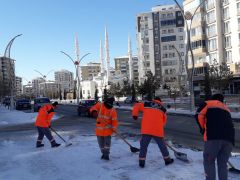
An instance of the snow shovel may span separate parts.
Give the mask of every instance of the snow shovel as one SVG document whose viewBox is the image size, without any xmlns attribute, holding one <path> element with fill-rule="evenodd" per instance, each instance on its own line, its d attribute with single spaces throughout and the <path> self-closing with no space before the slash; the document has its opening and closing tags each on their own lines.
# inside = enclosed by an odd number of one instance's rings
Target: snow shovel
<svg viewBox="0 0 240 180">
<path fill-rule="evenodd" d="M 173 151 L 176 158 L 180 160 L 185 162 L 189 162 L 188 157 L 187 159 L 187 154 L 180 152 L 177 151 L 171 146 L 167 143 L 165 142 L 166 145 Z"/>
<path fill-rule="evenodd" d="M 121 134 L 114 130 L 113 131 L 115 134 L 116 132 L 116 135 L 120 137 L 130 148 L 131 152 L 135 153 L 140 151 L 141 150 L 137 148 L 132 146 Z"/>
<path fill-rule="evenodd" d="M 229 164 L 230 168 L 228 168 L 229 172 L 231 172 L 235 174 L 240 174 L 240 170 L 234 167 L 234 166 L 229 160 L 228 162 L 228 166 Z"/>
<path fill-rule="evenodd" d="M 49 128 L 61 139 L 65 142 L 65 147 L 71 146 L 73 144 L 71 143 L 67 143 L 64 139 L 64 138 L 59 135 L 56 131 L 57 130 L 55 130 L 51 127 Z"/>
</svg>

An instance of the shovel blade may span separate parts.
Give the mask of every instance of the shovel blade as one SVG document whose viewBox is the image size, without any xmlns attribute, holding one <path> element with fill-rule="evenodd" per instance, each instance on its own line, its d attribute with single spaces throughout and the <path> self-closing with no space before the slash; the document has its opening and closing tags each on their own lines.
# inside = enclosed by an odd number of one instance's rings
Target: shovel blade
<svg viewBox="0 0 240 180">
<path fill-rule="evenodd" d="M 233 167 L 232 167 L 228 169 L 229 171 L 230 172 L 236 174 L 240 174 L 240 170 Z"/>
<path fill-rule="evenodd" d="M 130 148 L 131 152 L 135 153 L 140 151 L 141 150 L 135 147 L 131 146 Z"/>
<path fill-rule="evenodd" d="M 187 159 L 187 154 L 180 152 L 174 152 L 175 157 L 180 160 L 187 162 L 189 162 L 188 157 Z"/>
</svg>

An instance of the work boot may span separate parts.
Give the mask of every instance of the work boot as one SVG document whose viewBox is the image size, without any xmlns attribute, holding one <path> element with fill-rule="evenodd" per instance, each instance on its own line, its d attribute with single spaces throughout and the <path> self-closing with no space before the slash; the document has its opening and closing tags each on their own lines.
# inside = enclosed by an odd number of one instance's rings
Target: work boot
<svg viewBox="0 0 240 180">
<path fill-rule="evenodd" d="M 166 166 L 172 164 L 174 161 L 174 159 L 170 158 L 166 158 L 168 159 L 163 159 L 165 160 L 165 164 Z"/>
<path fill-rule="evenodd" d="M 139 166 L 142 168 L 144 168 L 145 164 L 145 160 L 139 160 Z"/>
<path fill-rule="evenodd" d="M 108 160 L 110 160 L 109 157 L 108 153 L 107 155 L 106 153 L 104 156 L 103 154 L 103 159 Z"/>
<path fill-rule="evenodd" d="M 45 145 L 40 142 L 37 142 L 36 144 L 36 148 L 39 148 L 44 146 Z"/>
<path fill-rule="evenodd" d="M 51 147 L 54 148 L 60 146 L 61 144 L 56 143 L 55 139 L 54 141 L 51 142 Z"/>
</svg>

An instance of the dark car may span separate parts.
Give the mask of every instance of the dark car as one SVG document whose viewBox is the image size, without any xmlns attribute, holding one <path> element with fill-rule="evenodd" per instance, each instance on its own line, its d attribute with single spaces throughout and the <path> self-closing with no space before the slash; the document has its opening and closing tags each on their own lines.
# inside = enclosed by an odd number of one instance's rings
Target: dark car
<svg viewBox="0 0 240 180">
<path fill-rule="evenodd" d="M 46 104 L 50 104 L 50 99 L 46 97 L 42 97 L 38 98 L 35 98 L 34 101 L 34 105 L 33 106 L 34 112 L 38 112 L 41 107 Z"/>
<path fill-rule="evenodd" d="M 31 104 L 30 100 L 26 99 L 20 99 L 16 101 L 16 110 L 29 109 L 31 109 Z"/>
<path fill-rule="evenodd" d="M 89 111 L 91 107 L 95 105 L 97 102 L 96 100 L 81 100 L 78 106 L 78 114 L 79 116 L 84 115 L 86 115 L 90 117 L 91 116 L 90 111 Z"/>
</svg>

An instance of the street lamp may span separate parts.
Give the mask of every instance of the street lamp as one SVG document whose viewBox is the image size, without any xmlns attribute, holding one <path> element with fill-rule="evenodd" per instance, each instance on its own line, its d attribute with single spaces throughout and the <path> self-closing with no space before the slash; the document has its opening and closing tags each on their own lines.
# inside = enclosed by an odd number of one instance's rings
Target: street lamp
<svg viewBox="0 0 240 180">
<path fill-rule="evenodd" d="M 44 98 L 46 95 L 46 79 L 49 74 L 53 71 L 55 71 L 53 69 L 51 70 L 45 75 L 38 71 L 39 70 L 33 70 L 38 73 L 39 73 L 44 80 Z"/>
<path fill-rule="evenodd" d="M 80 67 L 80 63 L 82 60 L 84 58 L 88 55 L 92 53 L 87 53 L 84 55 L 78 60 L 74 61 L 72 57 L 68 54 L 63 51 L 59 51 L 68 57 L 73 63 L 76 71 L 77 85 L 77 104 L 79 104 L 79 97 L 81 90 L 81 86 L 80 81 L 81 77 L 79 76 L 81 76 Z"/>
<path fill-rule="evenodd" d="M 14 102 L 13 97 L 15 94 L 15 67 L 14 63 L 16 62 L 12 61 L 11 63 L 11 48 L 13 43 L 16 38 L 22 35 L 23 34 L 18 34 L 20 35 L 17 35 L 10 40 L 5 50 L 4 57 L 4 58 L 8 58 L 9 60 L 9 65 L 10 71 L 9 69 L 10 80 L 9 87 L 11 88 L 10 93 L 10 110 L 13 110 L 14 108 Z"/>
<path fill-rule="evenodd" d="M 190 98 L 190 110 L 193 111 L 195 106 L 193 83 L 193 79 L 195 66 L 195 62 L 193 53 L 191 43 L 191 38 L 190 33 L 192 26 L 192 21 L 197 11 L 207 0 L 202 0 L 202 2 L 198 5 L 193 14 L 189 12 L 186 12 L 184 15 L 184 11 L 183 9 L 180 5 L 177 0 L 174 0 L 174 1 L 177 5 L 181 11 L 181 13 L 184 19 L 186 27 L 187 33 L 187 42 L 185 58 L 185 64 L 187 72 L 189 84 Z M 188 69 L 188 54 L 189 50 L 191 54 L 192 68 L 191 74 L 189 74 Z M 191 23 L 188 23 L 189 22 Z"/>
</svg>

